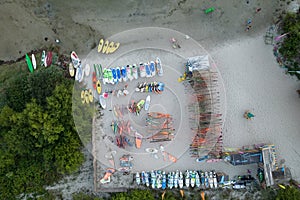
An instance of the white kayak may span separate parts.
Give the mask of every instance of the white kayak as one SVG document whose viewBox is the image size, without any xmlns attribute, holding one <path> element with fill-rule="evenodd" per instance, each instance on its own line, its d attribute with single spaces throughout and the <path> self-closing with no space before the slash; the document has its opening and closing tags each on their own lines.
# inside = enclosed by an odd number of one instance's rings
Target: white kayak
<svg viewBox="0 0 300 200">
<path fill-rule="evenodd" d="M 149 94 L 146 98 L 145 106 L 145 110 L 148 111 L 150 106 L 150 103 L 151 99 Z"/>
<path fill-rule="evenodd" d="M 106 101 L 104 97 L 102 96 L 104 95 L 99 95 L 99 101 L 100 105 L 104 110 L 106 107 Z"/>
<path fill-rule="evenodd" d="M 35 70 L 37 66 L 36 59 L 34 54 L 32 54 L 32 63 L 34 70 Z"/>
</svg>

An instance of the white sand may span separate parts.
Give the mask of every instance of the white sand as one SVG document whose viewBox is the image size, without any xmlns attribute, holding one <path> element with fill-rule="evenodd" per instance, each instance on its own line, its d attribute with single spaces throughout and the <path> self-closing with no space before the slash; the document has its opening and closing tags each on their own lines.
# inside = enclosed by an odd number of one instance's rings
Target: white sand
<svg viewBox="0 0 300 200">
<path fill-rule="evenodd" d="M 262 34 L 254 38 L 246 40 L 233 42 L 215 50 L 212 54 L 216 62 L 223 77 L 224 81 L 227 98 L 227 114 L 223 132 L 224 136 L 224 145 L 230 147 L 240 147 L 244 145 L 259 143 L 271 143 L 276 145 L 279 159 L 286 159 L 286 166 L 290 167 L 294 179 L 300 180 L 300 168 L 299 164 L 300 158 L 300 147 L 299 143 L 300 139 L 300 126 L 299 122 L 300 112 L 300 100 L 296 92 L 299 87 L 300 82 L 284 74 L 284 70 L 279 67 L 272 53 L 272 46 L 265 45 L 263 41 L 263 36 Z M 256 116 L 253 121 L 248 121 L 243 118 L 243 112 L 248 109 L 252 110 Z"/>
</svg>

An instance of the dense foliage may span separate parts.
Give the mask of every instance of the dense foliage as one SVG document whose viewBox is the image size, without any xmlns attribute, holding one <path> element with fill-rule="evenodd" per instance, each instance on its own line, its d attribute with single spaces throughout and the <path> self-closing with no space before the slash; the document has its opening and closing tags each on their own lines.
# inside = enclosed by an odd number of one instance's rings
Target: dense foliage
<svg viewBox="0 0 300 200">
<path fill-rule="evenodd" d="M 291 186 L 287 186 L 286 189 L 279 189 L 277 193 L 276 200 L 296 200 L 300 199 L 300 193 L 299 189 L 294 188 L 296 187 Z"/>
<path fill-rule="evenodd" d="M 0 128 L 0 199 L 15 199 L 16 195 L 27 193 L 39 193 L 43 192 L 43 186 L 58 180 L 64 174 L 72 172 L 80 166 L 84 158 L 80 150 L 82 146 L 74 125 L 72 114 L 72 95 L 73 81 L 64 78 L 60 69 L 54 67 L 50 67 L 37 71 L 33 74 L 25 73 L 20 73 L 10 79 L 8 83 L 3 84 L 1 89 Z"/>
<path fill-rule="evenodd" d="M 280 54 L 283 56 L 284 60 L 291 64 L 287 66 L 289 71 L 296 71 L 300 70 L 300 18 L 300 11 L 297 13 L 288 13 L 284 18 L 282 25 L 282 29 L 283 33 L 287 33 L 286 37 L 284 37 L 284 39 L 279 50 Z M 292 74 L 296 74 L 300 79 L 300 74 L 294 73 Z"/>
</svg>

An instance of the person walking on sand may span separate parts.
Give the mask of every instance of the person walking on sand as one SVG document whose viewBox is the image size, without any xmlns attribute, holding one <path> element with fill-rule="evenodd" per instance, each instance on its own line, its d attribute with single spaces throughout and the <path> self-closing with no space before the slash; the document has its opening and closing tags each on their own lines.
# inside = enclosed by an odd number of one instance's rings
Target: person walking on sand
<svg viewBox="0 0 300 200">
<path fill-rule="evenodd" d="M 256 14 L 257 13 L 261 11 L 261 8 L 257 8 L 256 10 Z"/>
</svg>

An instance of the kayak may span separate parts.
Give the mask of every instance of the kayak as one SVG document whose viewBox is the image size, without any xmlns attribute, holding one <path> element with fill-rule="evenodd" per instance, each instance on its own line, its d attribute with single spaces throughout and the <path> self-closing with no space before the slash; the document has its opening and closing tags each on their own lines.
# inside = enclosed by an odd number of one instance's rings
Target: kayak
<svg viewBox="0 0 300 200">
<path fill-rule="evenodd" d="M 113 43 L 112 41 L 111 45 L 112 43 L 112 47 L 110 44 L 109 49 L 109 53 L 113 53 L 119 48 L 120 44 L 121 43 Z"/>
<path fill-rule="evenodd" d="M 103 96 L 104 95 L 99 95 L 99 101 L 100 105 L 104 110 L 106 107 L 106 101 Z"/>
<path fill-rule="evenodd" d="M 137 64 L 133 64 L 131 74 L 132 72 L 132 75 L 134 79 L 138 79 L 138 69 L 136 65 Z"/>
<path fill-rule="evenodd" d="M 85 102 L 85 90 L 82 90 L 81 93 L 81 97 L 83 105 Z"/>
<path fill-rule="evenodd" d="M 80 66 L 81 62 L 75 51 L 72 51 L 71 54 L 71 58 L 74 68 L 76 68 Z"/>
<path fill-rule="evenodd" d="M 151 77 L 151 73 L 149 64 L 147 63 L 144 64 L 146 71 L 146 76 L 147 78 Z"/>
<path fill-rule="evenodd" d="M 211 7 L 205 10 L 206 15 L 207 14 L 212 12 L 216 9 L 213 7 Z"/>
<path fill-rule="evenodd" d="M 32 59 L 32 63 L 34 70 L 35 70 L 37 66 L 36 59 L 34 54 L 33 53 L 31 57 Z"/>
<path fill-rule="evenodd" d="M 141 148 L 142 140 L 142 135 L 136 132 L 135 135 L 135 140 L 136 148 L 139 149 Z"/>
<path fill-rule="evenodd" d="M 100 94 L 102 89 L 101 87 L 101 83 L 99 79 L 96 84 L 96 88 L 99 95 Z"/>
<path fill-rule="evenodd" d="M 155 65 L 154 61 L 151 61 L 150 63 L 150 67 L 151 75 L 152 77 L 156 75 Z"/>
<path fill-rule="evenodd" d="M 93 72 L 92 75 L 92 80 L 93 88 L 96 89 L 97 87 L 97 83 L 96 72 Z"/>
<path fill-rule="evenodd" d="M 30 58 L 27 54 L 25 55 L 28 68 L 31 73 L 33 73 L 33 66 Z"/>
<path fill-rule="evenodd" d="M 52 63 L 52 53 L 50 50 L 47 54 L 45 61 L 45 65 L 46 67 L 51 65 Z"/>
<path fill-rule="evenodd" d="M 98 47 L 98 52 L 100 53 L 103 47 L 104 41 L 103 39 L 100 39 Z"/>
<path fill-rule="evenodd" d="M 45 60 L 46 54 L 44 49 L 41 56 L 41 66 L 45 66 Z"/>
<path fill-rule="evenodd" d="M 75 70 L 72 63 L 69 63 L 69 73 L 71 77 L 74 77 L 75 73 Z"/>
<path fill-rule="evenodd" d="M 102 51 L 103 54 L 106 53 L 107 50 L 109 45 L 109 41 L 107 40 L 106 40 L 103 46 Z"/>
<path fill-rule="evenodd" d="M 131 65 L 127 65 L 126 67 L 126 71 L 127 77 L 131 82 L 133 80 L 132 71 L 132 66 Z"/>
<path fill-rule="evenodd" d="M 124 66 L 121 68 L 121 73 L 123 81 L 126 82 L 128 79 L 126 69 Z"/>
<path fill-rule="evenodd" d="M 88 90 L 89 98 L 89 102 L 91 102 L 92 104 L 93 100 L 93 94 L 92 89 L 90 89 Z"/>
<path fill-rule="evenodd" d="M 112 53 L 110 52 L 112 51 L 114 46 L 114 42 L 110 42 L 106 51 L 106 54 Z"/>
<path fill-rule="evenodd" d="M 89 104 L 88 103 L 90 102 L 89 95 L 89 91 L 87 90 L 85 90 L 84 95 L 85 103 Z"/>
<path fill-rule="evenodd" d="M 145 109 L 147 112 L 149 109 L 150 105 L 150 101 L 151 99 L 149 94 L 146 98 Z"/>
</svg>

